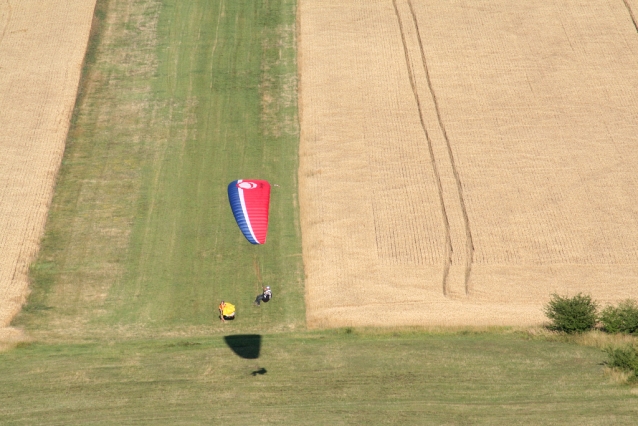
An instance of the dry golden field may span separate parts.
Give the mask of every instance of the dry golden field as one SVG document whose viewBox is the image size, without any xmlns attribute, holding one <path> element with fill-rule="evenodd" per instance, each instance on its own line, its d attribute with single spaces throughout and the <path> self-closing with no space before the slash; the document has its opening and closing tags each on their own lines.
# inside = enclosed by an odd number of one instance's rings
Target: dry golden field
<svg viewBox="0 0 638 426">
<path fill-rule="evenodd" d="M 15 333 L 8 330 L 1 331 L 19 310 L 26 297 L 28 289 L 27 273 L 29 264 L 35 255 L 44 226 L 57 172 L 59 167 L 74 105 L 84 56 L 91 26 L 95 0 L 0 0 L 0 130 L 0 237 L 0 339 Z"/>
<path fill-rule="evenodd" d="M 522 325 L 543 322 L 542 306 L 554 292 L 564 295 L 585 292 L 604 304 L 638 296 L 638 51 L 637 0 L 547 1 L 480 1 L 360 0 L 315 2 L 300 0 L 298 9 L 301 141 L 299 178 L 308 326 L 313 327 L 360 325 Z"/>
</svg>

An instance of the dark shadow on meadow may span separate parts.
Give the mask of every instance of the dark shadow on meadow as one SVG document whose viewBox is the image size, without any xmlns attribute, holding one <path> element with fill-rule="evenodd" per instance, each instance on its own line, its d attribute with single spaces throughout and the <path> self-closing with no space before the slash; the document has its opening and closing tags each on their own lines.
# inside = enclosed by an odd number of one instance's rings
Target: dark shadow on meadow
<svg viewBox="0 0 638 426">
<path fill-rule="evenodd" d="M 262 367 L 257 370 L 252 372 L 251 374 L 252 376 L 263 375 L 267 373 L 267 371 L 266 369 Z"/>
<path fill-rule="evenodd" d="M 251 334 L 239 335 L 223 336 L 226 343 L 234 353 L 243 358 L 248 359 L 255 359 L 259 357 L 261 344 L 261 335 Z"/>
</svg>

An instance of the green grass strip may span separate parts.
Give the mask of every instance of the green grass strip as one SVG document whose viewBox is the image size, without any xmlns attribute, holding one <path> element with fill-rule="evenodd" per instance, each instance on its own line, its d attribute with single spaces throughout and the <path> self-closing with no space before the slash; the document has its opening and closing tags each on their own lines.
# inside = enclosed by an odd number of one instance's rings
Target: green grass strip
<svg viewBox="0 0 638 426">
<path fill-rule="evenodd" d="M 283 330 L 304 327 L 303 278 L 297 198 L 298 129 L 296 111 L 295 2 L 286 0 L 263 2 L 241 1 L 112 1 L 100 3 L 96 17 L 103 28 L 91 45 L 78 102 L 40 256 L 32 269 L 33 292 L 23 314 L 15 323 L 45 335 L 97 336 L 114 333 L 120 336 L 178 332 L 200 334 L 220 331 L 216 307 L 222 298 L 238 306 L 238 320 L 225 326 L 240 330 Z M 235 224 L 226 196 L 227 183 L 238 178 L 268 179 L 273 185 L 268 240 L 264 246 L 252 246 L 246 241 Z M 257 309 L 251 304 L 263 284 L 274 289 L 274 301 Z"/>
</svg>

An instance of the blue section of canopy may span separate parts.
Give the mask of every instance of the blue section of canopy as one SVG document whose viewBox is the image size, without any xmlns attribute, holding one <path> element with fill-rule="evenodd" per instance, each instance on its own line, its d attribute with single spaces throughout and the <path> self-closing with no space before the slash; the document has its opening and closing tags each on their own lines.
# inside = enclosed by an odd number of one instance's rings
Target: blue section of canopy
<svg viewBox="0 0 638 426">
<path fill-rule="evenodd" d="M 228 195 L 231 208 L 237 224 L 245 237 L 252 244 L 259 244 L 253 237 L 251 233 L 247 219 L 242 208 L 241 200 L 239 194 L 240 189 L 237 185 L 238 181 L 237 180 L 232 182 L 228 186 Z"/>
</svg>

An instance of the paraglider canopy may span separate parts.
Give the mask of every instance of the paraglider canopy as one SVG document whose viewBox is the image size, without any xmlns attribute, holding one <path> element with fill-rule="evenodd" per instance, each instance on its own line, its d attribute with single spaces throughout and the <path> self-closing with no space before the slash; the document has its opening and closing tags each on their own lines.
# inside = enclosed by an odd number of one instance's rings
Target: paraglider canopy
<svg viewBox="0 0 638 426">
<path fill-rule="evenodd" d="M 270 184 L 264 180 L 239 179 L 228 184 L 228 194 L 230 205 L 236 221 L 243 234 L 250 243 L 255 244 L 265 244 L 268 227 L 268 218 L 270 198 Z"/>
</svg>

